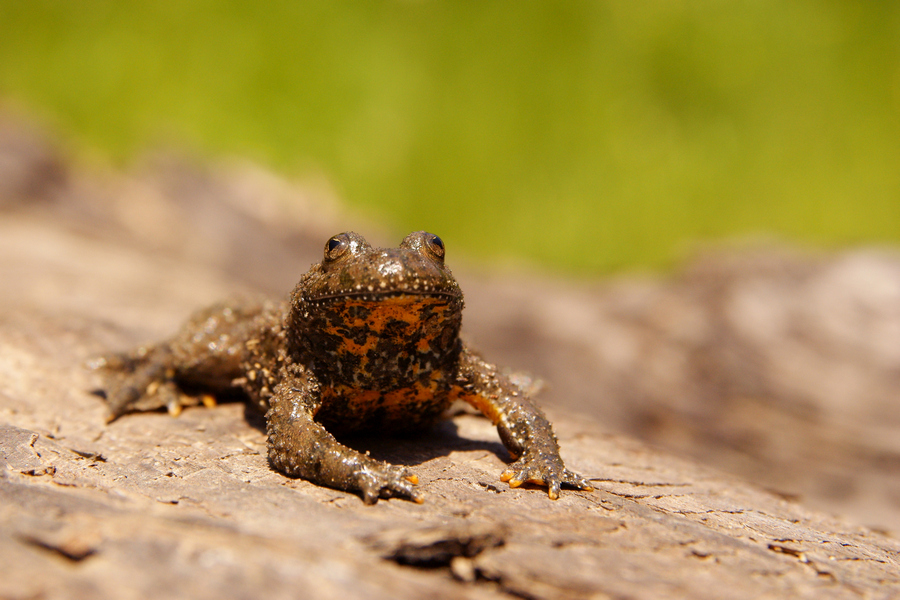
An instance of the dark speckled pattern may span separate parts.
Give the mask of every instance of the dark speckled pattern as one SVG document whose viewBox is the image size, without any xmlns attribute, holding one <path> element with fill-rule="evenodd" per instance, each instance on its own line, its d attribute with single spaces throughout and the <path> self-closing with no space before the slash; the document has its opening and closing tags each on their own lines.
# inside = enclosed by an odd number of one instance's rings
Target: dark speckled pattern
<svg viewBox="0 0 900 600">
<path fill-rule="evenodd" d="M 464 348 L 459 338 L 464 295 L 444 262 L 444 244 L 437 236 L 422 231 L 408 235 L 397 249 L 372 248 L 361 235 L 350 232 L 335 236 L 326 243 L 323 261 L 310 269 L 295 287 L 289 303 L 221 304 L 197 313 L 170 341 L 94 361 L 107 375 L 106 393 L 112 419 L 127 412 L 167 406 L 172 413 L 197 400 L 183 392 L 216 394 L 239 386 L 253 405 L 266 412 L 270 461 L 280 472 L 339 489 L 359 492 L 367 504 L 381 497 L 405 497 L 421 502 L 415 475 L 407 469 L 378 461 L 340 444 L 331 434 L 367 430 L 383 433 L 421 430 L 434 423 L 455 399 L 466 400 L 491 419 L 515 460 L 500 477 L 514 487 L 529 482 L 547 486 L 550 498 L 558 498 L 561 484 L 590 491 L 589 482 L 564 467 L 550 423 L 520 388 L 476 354 Z"/>
</svg>

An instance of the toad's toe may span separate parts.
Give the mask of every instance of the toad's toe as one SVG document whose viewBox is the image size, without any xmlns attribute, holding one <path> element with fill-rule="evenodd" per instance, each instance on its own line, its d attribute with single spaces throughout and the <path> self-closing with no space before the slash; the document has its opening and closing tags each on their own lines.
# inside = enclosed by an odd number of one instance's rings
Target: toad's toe
<svg viewBox="0 0 900 600">
<path fill-rule="evenodd" d="M 364 469 L 358 474 L 358 486 L 365 504 L 374 504 L 381 498 L 403 498 L 411 500 L 417 503 L 424 503 L 424 498 L 421 492 L 413 486 L 418 485 L 418 477 L 408 469 L 404 467 L 398 467 L 386 464 Z"/>
<path fill-rule="evenodd" d="M 523 457 L 508 467 L 501 475 L 500 480 L 506 482 L 513 488 L 519 487 L 524 483 L 530 483 L 547 487 L 548 495 L 551 499 L 555 500 L 559 498 L 561 487 L 566 486 L 587 491 L 594 489 L 585 478 L 567 469 L 558 457 L 537 456 L 539 457 Z"/>
</svg>

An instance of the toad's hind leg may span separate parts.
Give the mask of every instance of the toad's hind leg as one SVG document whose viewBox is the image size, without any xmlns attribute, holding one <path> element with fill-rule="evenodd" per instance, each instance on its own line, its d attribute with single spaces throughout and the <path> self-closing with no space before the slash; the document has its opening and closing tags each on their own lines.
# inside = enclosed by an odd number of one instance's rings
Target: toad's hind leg
<svg viewBox="0 0 900 600">
<path fill-rule="evenodd" d="M 257 337 L 262 324 L 274 309 L 261 303 L 240 305 L 230 304 L 218 304 L 195 313 L 172 338 L 159 344 L 143 346 L 129 352 L 109 355 L 90 361 L 89 366 L 100 371 L 104 379 L 103 391 L 110 411 L 110 420 L 129 412 L 152 410 L 165 407 L 173 414 L 180 412 L 182 406 L 198 404 L 198 398 L 186 395 L 186 390 L 199 395 L 204 404 L 209 404 L 213 395 L 231 387 L 233 380 L 241 376 L 241 364 L 245 357 L 247 342 Z"/>
</svg>

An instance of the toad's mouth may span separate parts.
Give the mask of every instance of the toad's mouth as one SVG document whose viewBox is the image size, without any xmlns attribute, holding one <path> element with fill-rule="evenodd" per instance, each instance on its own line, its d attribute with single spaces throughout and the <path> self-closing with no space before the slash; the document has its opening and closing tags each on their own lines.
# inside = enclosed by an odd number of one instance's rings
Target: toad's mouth
<svg viewBox="0 0 900 600">
<path fill-rule="evenodd" d="M 314 303 L 325 302 L 338 302 L 344 300 L 372 303 L 376 303 L 388 301 L 399 302 L 407 301 L 416 302 L 425 298 L 442 299 L 448 301 L 459 299 L 461 295 L 457 292 L 428 289 L 415 289 L 385 290 L 374 288 L 370 289 L 344 291 L 327 294 L 322 294 L 310 297 L 309 301 Z"/>
</svg>

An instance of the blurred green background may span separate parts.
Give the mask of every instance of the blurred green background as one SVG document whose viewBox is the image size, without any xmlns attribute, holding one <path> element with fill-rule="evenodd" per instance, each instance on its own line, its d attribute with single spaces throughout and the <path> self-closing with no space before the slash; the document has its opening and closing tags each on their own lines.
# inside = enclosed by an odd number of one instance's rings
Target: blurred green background
<svg viewBox="0 0 900 600">
<path fill-rule="evenodd" d="M 176 143 L 212 157 L 237 154 L 259 160 L 292 177 L 325 176 L 349 204 L 402 232 L 424 228 L 440 233 L 452 247 L 481 258 L 518 257 L 550 268 L 588 273 L 668 264 L 695 241 L 763 235 L 824 247 L 900 240 L 900 3 L 826 0 L 550 2 L 272 2 L 0 1 L 0 99 L 22 105 L 47 119 L 81 149 L 126 164 L 146 149 Z"/>
</svg>

